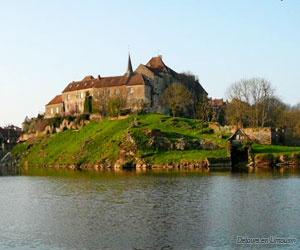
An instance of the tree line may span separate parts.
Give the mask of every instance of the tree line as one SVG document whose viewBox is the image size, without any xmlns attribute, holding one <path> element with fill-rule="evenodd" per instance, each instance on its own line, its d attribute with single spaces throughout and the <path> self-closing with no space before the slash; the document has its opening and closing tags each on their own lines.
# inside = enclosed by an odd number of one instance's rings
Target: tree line
<svg viewBox="0 0 300 250">
<path fill-rule="evenodd" d="M 169 108 L 172 116 L 183 116 L 187 115 L 198 119 L 202 122 L 209 122 L 214 121 L 218 122 L 222 125 L 235 125 L 239 127 L 291 127 L 295 128 L 300 132 L 300 104 L 293 106 L 284 103 L 276 93 L 275 89 L 269 81 L 263 78 L 251 78 L 249 79 L 243 79 L 230 85 L 226 92 L 227 102 L 224 107 L 220 107 L 217 113 L 213 111 L 206 95 L 204 94 L 199 98 L 195 99 L 190 91 L 181 83 L 172 83 L 164 92 L 162 98 L 163 104 Z"/>
</svg>

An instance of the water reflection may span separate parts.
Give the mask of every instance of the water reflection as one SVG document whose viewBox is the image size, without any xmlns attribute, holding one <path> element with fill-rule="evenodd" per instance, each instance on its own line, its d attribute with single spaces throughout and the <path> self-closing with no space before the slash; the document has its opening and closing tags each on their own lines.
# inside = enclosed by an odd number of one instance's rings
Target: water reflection
<svg viewBox="0 0 300 250">
<path fill-rule="evenodd" d="M 15 248 L 62 249 L 101 249 L 105 248 L 124 249 L 198 248 L 235 248 L 236 236 L 263 237 L 276 236 L 300 238 L 297 223 L 300 219 L 300 201 L 299 197 L 300 185 L 299 170 L 275 170 L 257 169 L 244 172 L 232 172 L 177 170 L 128 171 L 81 171 L 25 168 L 5 169 L 0 167 L 2 176 L 0 180 L 0 249 Z M 296 246 L 288 246 L 292 250 Z"/>
</svg>

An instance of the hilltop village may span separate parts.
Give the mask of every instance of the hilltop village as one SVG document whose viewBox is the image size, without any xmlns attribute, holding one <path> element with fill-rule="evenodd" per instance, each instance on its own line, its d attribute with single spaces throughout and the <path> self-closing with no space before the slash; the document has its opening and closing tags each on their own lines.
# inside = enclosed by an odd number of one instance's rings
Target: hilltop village
<svg viewBox="0 0 300 250">
<path fill-rule="evenodd" d="M 131 167 L 138 168 L 191 167 L 196 168 L 231 167 L 240 165 L 259 166 L 259 165 L 276 166 L 283 164 L 287 166 L 300 166 L 300 139 L 295 128 L 266 126 L 248 126 L 252 120 L 251 115 L 253 111 L 261 110 L 264 115 L 263 104 L 268 101 L 270 108 L 274 99 L 268 98 L 264 102 L 253 105 L 234 99 L 230 102 L 225 102 L 221 99 L 208 98 L 208 94 L 195 76 L 189 73 L 178 73 L 164 63 L 161 56 L 152 57 L 146 64 L 141 64 L 133 71 L 131 59 L 129 54 L 127 68 L 124 74 L 119 76 L 101 77 L 86 76 L 83 80 L 70 82 L 63 90 L 61 94 L 54 97 L 46 106 L 45 114 L 40 114 L 35 118 L 26 118 L 22 125 L 23 134 L 18 139 L 19 144 L 12 151 L 12 159 L 25 164 L 50 167 L 54 166 L 72 168 L 122 168 Z M 225 119 L 233 117 L 233 122 L 226 124 Z M 260 85 L 265 86 L 264 80 L 259 79 Z M 112 112 L 112 107 L 117 107 L 117 112 Z M 2 150 L 4 154 L 9 155 L 9 151 Z M 9 144 L 10 140 L 6 139 L 3 143 Z M 275 114 L 270 110 L 268 115 Z M 258 113 L 258 117 L 266 118 Z M 247 126 L 243 127 L 242 121 Z"/>
<path fill-rule="evenodd" d="M 82 81 L 73 81 L 67 85 L 60 95 L 55 96 L 46 106 L 45 113 L 45 118 L 50 118 L 58 115 L 62 116 L 84 114 L 84 103 L 88 94 L 92 100 L 93 106 L 93 110 L 97 110 L 109 100 L 117 97 L 122 99 L 125 104 L 125 109 L 136 110 L 147 109 L 148 113 L 154 113 L 169 114 L 168 108 L 163 105 L 161 98 L 164 91 L 170 84 L 176 82 L 184 84 L 192 94 L 193 98 L 200 98 L 203 94 L 207 97 L 207 92 L 201 85 L 195 76 L 189 75 L 182 73 L 178 73 L 166 66 L 162 59 L 162 56 L 153 57 L 147 64 L 140 64 L 133 72 L 131 59 L 129 54 L 127 69 L 125 74 L 120 76 L 102 77 L 99 75 L 95 78 L 92 76 L 86 76 Z"/>
</svg>

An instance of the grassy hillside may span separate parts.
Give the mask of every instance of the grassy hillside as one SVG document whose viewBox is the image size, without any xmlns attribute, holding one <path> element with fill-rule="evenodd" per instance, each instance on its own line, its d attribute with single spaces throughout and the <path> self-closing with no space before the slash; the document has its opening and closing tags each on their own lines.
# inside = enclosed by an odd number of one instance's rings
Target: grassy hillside
<svg viewBox="0 0 300 250">
<path fill-rule="evenodd" d="M 92 122 L 79 131 L 69 130 L 56 134 L 42 136 L 18 145 L 13 149 L 12 154 L 31 164 L 94 164 L 107 162 L 112 163 L 116 161 L 120 153 L 120 146 L 125 147 L 124 139 L 129 133 L 136 142 L 137 146 L 137 155 L 142 158 L 148 163 L 154 163 L 158 164 L 162 163 L 179 162 L 185 160 L 196 160 L 203 159 L 207 157 L 226 157 L 226 139 L 222 139 L 218 136 L 211 133 L 208 128 L 201 129 L 199 122 L 194 120 L 182 118 L 176 118 L 163 115 L 153 114 L 144 114 L 146 115 L 132 116 L 123 120 L 111 120 L 105 119 L 100 123 Z M 190 139 L 204 139 L 212 141 L 220 146 L 215 150 L 188 150 L 180 151 L 176 150 L 168 151 L 157 150 L 149 145 L 149 138 L 144 132 L 152 129 L 159 129 L 171 142 L 177 138 L 184 137 Z M 127 146 L 132 148 L 132 145 Z"/>
<path fill-rule="evenodd" d="M 114 164 L 120 157 L 121 151 L 125 152 L 134 151 L 134 155 L 143 160 L 149 164 L 164 164 L 198 160 L 209 158 L 222 158 L 227 156 L 226 143 L 229 135 L 214 134 L 208 127 L 201 128 L 200 122 L 196 120 L 168 116 L 156 114 L 144 114 L 142 115 L 133 115 L 126 119 L 122 120 L 113 120 L 105 119 L 100 123 L 92 122 L 78 131 L 74 130 L 67 130 L 61 133 L 42 136 L 30 140 L 24 143 L 18 145 L 13 149 L 12 154 L 29 164 L 54 165 L 75 165 Z M 159 130 L 160 136 L 166 138 L 171 142 L 174 142 L 180 138 L 184 138 L 189 141 L 200 139 L 204 140 L 215 145 L 214 150 L 198 150 L 192 148 L 188 150 L 166 150 L 158 149 L 154 146 L 149 144 L 152 135 L 147 132 L 155 130 Z M 252 153 L 256 154 L 279 154 L 290 155 L 300 152 L 300 147 L 289 147 L 268 145 L 252 144 Z M 128 141 L 128 136 L 133 139 L 134 143 Z"/>
</svg>

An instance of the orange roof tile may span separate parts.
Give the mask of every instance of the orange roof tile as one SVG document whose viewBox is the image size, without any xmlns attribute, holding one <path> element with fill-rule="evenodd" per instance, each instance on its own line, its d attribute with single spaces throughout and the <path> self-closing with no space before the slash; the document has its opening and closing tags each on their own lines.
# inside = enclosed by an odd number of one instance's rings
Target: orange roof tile
<svg viewBox="0 0 300 250">
<path fill-rule="evenodd" d="M 66 92 L 91 88 L 95 88 L 110 87 L 126 85 L 145 85 L 146 83 L 142 74 L 138 73 L 133 73 L 129 78 L 125 75 L 121 76 L 105 77 L 100 78 L 92 79 L 85 77 L 82 81 L 74 82 L 70 83 L 63 91 L 63 93 Z"/>
<path fill-rule="evenodd" d="M 46 106 L 56 104 L 62 103 L 62 95 L 58 95 L 54 97 Z"/>
</svg>

